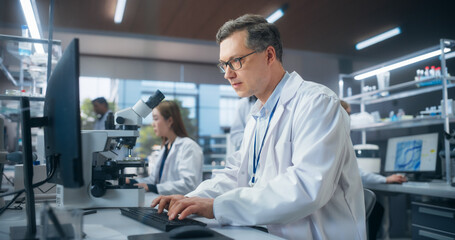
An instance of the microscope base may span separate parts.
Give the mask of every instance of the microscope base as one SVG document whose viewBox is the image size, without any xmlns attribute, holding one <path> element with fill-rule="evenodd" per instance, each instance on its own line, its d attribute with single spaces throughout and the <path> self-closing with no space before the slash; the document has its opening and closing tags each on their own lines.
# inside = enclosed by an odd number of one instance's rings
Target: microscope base
<svg viewBox="0 0 455 240">
<path fill-rule="evenodd" d="M 85 189 L 84 187 L 77 189 L 65 188 L 61 185 L 57 185 L 57 207 L 74 208 L 82 208 L 125 207 L 144 207 L 145 191 L 143 188 L 131 189 L 107 189 L 106 194 L 103 196 L 98 198 L 91 195 L 89 189 Z"/>
</svg>

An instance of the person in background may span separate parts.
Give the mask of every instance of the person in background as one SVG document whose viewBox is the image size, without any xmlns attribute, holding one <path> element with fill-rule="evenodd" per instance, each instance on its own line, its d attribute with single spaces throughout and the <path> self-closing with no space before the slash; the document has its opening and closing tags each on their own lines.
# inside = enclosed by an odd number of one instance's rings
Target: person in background
<svg viewBox="0 0 455 240">
<path fill-rule="evenodd" d="M 345 110 L 348 114 L 349 115 L 351 115 L 351 109 L 350 104 L 343 100 L 340 100 L 340 103 Z"/>
<path fill-rule="evenodd" d="M 243 141 L 239 150 L 227 158 L 226 168 L 213 171 L 213 177 L 201 183 L 196 190 L 186 195 L 160 196 L 153 200 L 151 207 L 159 205 L 158 212 L 168 209 L 169 219 L 183 219 L 193 213 L 209 218 L 214 218 L 222 225 L 241 225 L 245 226 L 266 225 L 270 233 L 288 239 L 366 239 L 365 210 L 362 186 L 349 133 L 349 117 L 345 114 L 335 93 L 326 87 L 316 83 L 303 80 L 296 72 L 289 73 L 284 70 L 282 63 L 282 45 L 279 32 L 275 25 L 266 21 L 262 16 L 247 14 L 224 24 L 217 33 L 217 41 L 220 45 L 220 58 L 218 67 L 240 97 L 256 96 L 258 100 L 252 108 L 252 116 L 246 126 Z"/>
<path fill-rule="evenodd" d="M 93 109 L 97 116 L 94 126 L 94 130 L 105 130 L 105 122 L 110 111 L 109 108 L 108 103 L 104 97 L 100 97 L 93 100 L 92 101 Z"/>
<path fill-rule="evenodd" d="M 203 154 L 201 149 L 198 144 L 189 137 L 185 128 L 183 122 L 178 105 L 172 101 L 164 101 L 152 110 L 153 121 L 152 125 L 156 135 L 162 138 L 162 149 L 159 154 L 159 160 L 158 164 L 151 166 L 151 175 L 145 178 L 126 179 L 126 184 L 133 184 L 145 188 L 146 191 L 162 194 L 186 194 L 195 189 L 202 182 L 202 176 Z"/>
<path fill-rule="evenodd" d="M 250 111 L 252 107 L 258 99 L 254 96 L 251 96 L 247 98 L 241 98 L 238 102 L 233 123 L 232 124 L 230 130 L 230 141 L 236 151 L 240 148 L 242 140 L 243 140 L 244 131 L 246 124 L 251 116 Z"/>
<path fill-rule="evenodd" d="M 394 174 L 386 177 L 376 173 L 370 172 L 365 171 L 360 168 L 359 167 L 359 171 L 361 178 L 363 184 L 375 184 L 386 183 L 386 184 L 399 183 L 400 184 L 407 181 L 406 177 L 398 174 Z M 375 205 L 373 209 L 368 222 L 369 224 L 369 239 L 371 240 L 376 239 L 377 234 L 379 231 L 384 213 L 384 208 L 379 201 L 376 201 Z M 346 111 L 350 116 L 351 110 L 350 104 L 345 101 L 340 100 L 341 105 Z"/>
<path fill-rule="evenodd" d="M 402 183 L 407 181 L 407 177 L 398 174 L 394 174 L 386 177 L 375 173 L 370 172 L 366 172 L 359 168 L 359 170 L 362 180 L 363 184 L 368 183 L 389 183 L 387 184 L 394 183 Z M 351 113 L 351 109 L 350 104 L 343 100 L 339 100 L 342 106 L 348 114 L 349 116 Z"/>
</svg>

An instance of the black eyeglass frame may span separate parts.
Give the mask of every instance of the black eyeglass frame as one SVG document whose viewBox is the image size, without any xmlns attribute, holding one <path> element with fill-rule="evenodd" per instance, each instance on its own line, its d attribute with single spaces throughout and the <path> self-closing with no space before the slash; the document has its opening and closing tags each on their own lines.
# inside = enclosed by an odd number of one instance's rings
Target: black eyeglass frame
<svg viewBox="0 0 455 240">
<path fill-rule="evenodd" d="M 242 64 L 241 60 L 246 57 L 255 53 L 257 53 L 257 51 L 254 51 L 246 55 L 236 58 L 234 58 L 226 62 L 220 61 L 217 65 L 221 73 L 225 73 L 226 71 L 227 66 L 228 66 L 234 71 L 238 70 L 242 68 Z M 237 62 L 241 65 L 236 69 L 234 68 L 232 64 L 233 60 L 235 62 Z"/>
</svg>

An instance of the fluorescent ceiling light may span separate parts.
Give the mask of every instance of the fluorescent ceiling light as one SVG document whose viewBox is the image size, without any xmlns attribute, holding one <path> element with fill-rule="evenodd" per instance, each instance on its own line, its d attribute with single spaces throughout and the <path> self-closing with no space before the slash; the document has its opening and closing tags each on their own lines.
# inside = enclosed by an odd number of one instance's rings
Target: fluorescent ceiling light
<svg viewBox="0 0 455 240">
<path fill-rule="evenodd" d="M 449 59 L 455 57 L 455 52 L 450 52 L 452 53 L 449 53 L 445 55 L 445 59 Z"/>
<path fill-rule="evenodd" d="M 273 23 L 279 19 L 284 15 L 284 12 L 282 8 L 281 8 L 277 10 L 268 17 L 266 19 L 269 23 Z"/>
<path fill-rule="evenodd" d="M 405 66 L 424 60 L 441 54 L 441 50 L 438 50 L 428 53 L 415 57 L 387 66 L 371 71 L 366 73 L 360 74 L 354 77 L 355 80 L 361 80 L 381 73 L 386 72 Z M 445 53 L 450 51 L 450 49 L 445 47 L 444 51 Z"/>
<path fill-rule="evenodd" d="M 30 34 L 32 38 L 41 39 L 40 33 L 38 27 L 35 14 L 34 13 L 30 0 L 20 0 L 21 5 L 24 13 L 29 30 Z M 37 53 L 43 54 L 45 53 L 42 44 L 35 43 L 34 46 Z"/>
<path fill-rule="evenodd" d="M 114 21 L 116 24 L 120 24 L 122 21 L 126 4 L 126 0 L 117 0 L 116 10 L 115 12 Z"/>
<path fill-rule="evenodd" d="M 368 39 L 360 42 L 357 44 L 356 45 L 356 49 L 359 50 L 360 50 L 375 44 L 397 35 L 401 33 L 401 29 L 398 27 L 395 28 L 378 35 Z"/>
</svg>

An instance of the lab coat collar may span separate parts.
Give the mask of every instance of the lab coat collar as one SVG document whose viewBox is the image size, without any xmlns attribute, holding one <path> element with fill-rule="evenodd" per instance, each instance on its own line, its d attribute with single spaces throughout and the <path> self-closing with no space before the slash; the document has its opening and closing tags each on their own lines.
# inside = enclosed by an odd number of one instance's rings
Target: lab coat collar
<svg viewBox="0 0 455 240">
<path fill-rule="evenodd" d="M 175 146 L 181 145 L 184 141 L 184 138 L 177 136 L 173 143 L 171 148 L 167 156 L 167 159 L 164 164 L 163 171 L 163 172 L 166 171 L 167 167 L 169 164 L 167 160 L 175 158 L 174 155 L 178 154 L 177 153 L 175 149 L 177 149 L 179 148 Z M 159 183 L 159 168 L 161 167 L 157 167 L 155 170 L 155 183 Z M 160 155 L 159 164 L 161 164 L 163 153 L 164 155 L 165 148 L 166 146 L 164 145 L 160 151 L 159 157 Z"/>
<path fill-rule="evenodd" d="M 183 143 L 183 139 L 185 138 L 177 136 L 175 140 L 174 141 L 173 145 L 179 145 Z"/>
<path fill-rule="evenodd" d="M 296 93 L 300 86 L 304 81 L 299 74 L 298 75 L 295 71 L 290 74 L 290 77 L 283 88 L 280 99 L 280 105 L 284 105 L 295 96 Z"/>
</svg>

